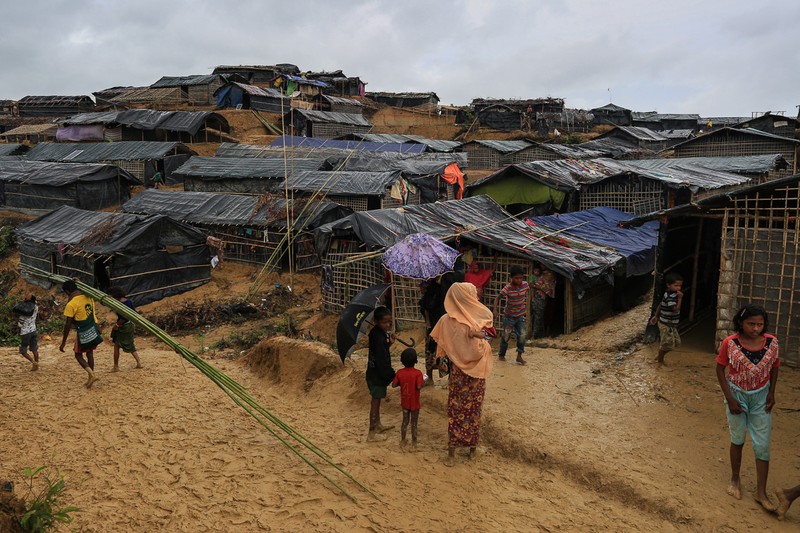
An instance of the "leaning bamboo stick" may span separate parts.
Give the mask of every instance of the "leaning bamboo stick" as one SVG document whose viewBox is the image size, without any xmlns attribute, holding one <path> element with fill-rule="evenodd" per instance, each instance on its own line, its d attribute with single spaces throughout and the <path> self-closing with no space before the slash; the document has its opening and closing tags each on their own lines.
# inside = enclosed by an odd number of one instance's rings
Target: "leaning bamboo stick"
<svg viewBox="0 0 800 533">
<path fill-rule="evenodd" d="M 98 290 L 77 280 L 74 280 L 83 293 L 116 312 L 132 322 L 142 327 L 175 351 L 179 355 L 203 373 L 239 406 L 249 414 L 262 426 L 338 490 L 358 504 L 356 498 L 312 461 L 294 444 L 288 441 L 291 439 L 304 448 L 321 459 L 331 467 L 346 477 L 367 493 L 378 499 L 377 495 L 332 460 L 331 455 L 321 449 L 298 431 L 265 408 L 240 384 L 194 353 L 151 322 L 117 300 Z M 56 283 L 62 283 L 70 278 L 64 276 L 52 274 L 28 265 L 21 266 L 30 275 Z M 275 429 L 285 432 L 287 437 L 280 435 Z M 269 426 L 267 421 L 275 427 Z"/>
</svg>

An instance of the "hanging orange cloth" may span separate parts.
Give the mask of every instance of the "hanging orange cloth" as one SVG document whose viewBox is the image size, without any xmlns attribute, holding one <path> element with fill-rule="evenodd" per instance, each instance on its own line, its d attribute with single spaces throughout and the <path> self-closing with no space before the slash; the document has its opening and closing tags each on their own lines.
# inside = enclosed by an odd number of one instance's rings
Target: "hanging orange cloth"
<svg viewBox="0 0 800 533">
<path fill-rule="evenodd" d="M 457 199 L 462 199 L 464 188 L 464 176 L 457 163 L 450 163 L 445 169 L 440 177 L 448 183 L 453 185 L 458 184 L 458 188 L 455 197 Z"/>
</svg>

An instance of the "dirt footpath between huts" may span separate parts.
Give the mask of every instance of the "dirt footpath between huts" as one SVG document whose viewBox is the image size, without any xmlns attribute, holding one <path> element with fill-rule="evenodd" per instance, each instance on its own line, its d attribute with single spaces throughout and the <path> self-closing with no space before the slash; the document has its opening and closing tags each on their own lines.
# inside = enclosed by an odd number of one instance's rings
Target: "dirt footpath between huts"
<svg viewBox="0 0 800 533">
<path fill-rule="evenodd" d="M 56 341 L 41 343 L 41 371 L 31 373 L 13 347 L 0 348 L 0 450 L 0 479 L 21 483 L 20 469 L 54 461 L 69 483 L 65 502 L 81 508 L 72 526 L 84 532 L 163 529 L 169 531 L 572 531 L 797 531 L 800 509 L 792 509 L 783 524 L 759 509 L 750 495 L 755 483 L 750 446 L 746 445 L 742 502 L 724 494 L 728 475 L 726 421 L 715 378 L 709 333 L 698 329 L 687 337 L 684 349 L 669 355 L 666 368 L 651 365 L 655 347 L 634 345 L 646 306 L 528 350 L 528 367 L 497 362 L 487 385 L 480 458 L 470 461 L 462 455 L 453 469 L 442 464 L 446 443 L 446 384 L 442 379 L 422 391 L 419 451 L 403 453 L 397 428 L 385 442 L 366 443 L 368 398 L 363 376 L 366 355 L 363 347 L 343 366 L 331 347 L 336 320 L 297 306 L 295 313 L 300 334 L 312 334 L 322 342 L 276 337 L 223 357 L 215 347 L 203 350 L 217 367 L 246 386 L 263 405 L 306 435 L 379 496 L 379 502 L 350 483 L 343 484 L 361 500 L 358 506 L 337 492 L 191 366 L 150 338 L 137 339 L 145 369 L 134 370 L 131 357 L 123 355 L 121 372 L 111 374 L 111 346 L 101 345 L 96 357 L 99 380 L 91 391 L 81 387 L 85 377 L 71 355 L 58 353 Z M 796 485 L 800 463 L 796 444 L 800 429 L 800 378 L 795 370 L 784 369 L 778 387 L 770 487 Z M 401 415 L 398 391 L 391 389 L 382 417 L 399 428 Z M 235 331 L 242 336 L 252 323 L 210 329 L 204 348 Z M 180 308 L 181 302 L 164 302 L 162 309 Z M 419 340 L 420 332 L 402 332 Z"/>
</svg>

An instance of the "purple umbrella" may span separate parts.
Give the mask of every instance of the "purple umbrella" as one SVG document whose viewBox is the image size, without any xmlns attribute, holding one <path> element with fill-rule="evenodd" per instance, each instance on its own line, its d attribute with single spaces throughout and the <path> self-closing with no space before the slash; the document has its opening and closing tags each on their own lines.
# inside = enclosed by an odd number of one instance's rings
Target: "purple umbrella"
<svg viewBox="0 0 800 533">
<path fill-rule="evenodd" d="M 448 272 L 453 271 L 454 264 L 460 252 L 426 234 L 417 233 L 410 235 L 386 250 L 383 257 L 383 262 L 386 268 L 394 274 L 401 276 L 424 280 L 431 279 Z"/>
</svg>

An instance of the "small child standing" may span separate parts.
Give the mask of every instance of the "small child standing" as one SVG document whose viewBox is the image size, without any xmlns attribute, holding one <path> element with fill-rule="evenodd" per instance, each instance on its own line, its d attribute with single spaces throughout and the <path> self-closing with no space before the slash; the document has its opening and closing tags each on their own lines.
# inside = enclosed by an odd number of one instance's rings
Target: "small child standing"
<svg viewBox="0 0 800 533">
<path fill-rule="evenodd" d="M 392 318 L 391 311 L 385 307 L 378 307 L 373 314 L 374 326 L 369 334 L 369 345 L 368 360 L 366 372 L 366 380 L 371 398 L 368 441 L 383 440 L 385 436 L 379 436 L 395 426 L 382 426 L 380 418 L 380 410 L 381 400 L 387 397 L 387 388 L 392 382 L 395 376 L 395 372 L 391 365 L 391 357 L 389 349 L 395 338 L 390 332 L 392 325 Z"/>
<path fill-rule="evenodd" d="M 121 315 L 117 313 L 117 320 L 112 329 L 111 338 L 114 345 L 112 372 L 119 372 L 119 365 L 120 349 L 127 353 L 131 353 L 136 362 L 135 368 L 140 369 L 142 365 L 134 343 L 135 324 Z M 124 290 L 120 287 L 115 286 L 108 289 L 108 294 L 122 303 L 135 312 L 135 308 L 131 300 L 127 298 Z"/>
<path fill-rule="evenodd" d="M 31 363 L 31 371 L 37 371 L 39 362 L 38 341 L 36 322 L 38 311 L 38 307 L 36 303 L 36 296 L 30 295 L 22 302 L 14 307 L 13 311 L 19 315 L 18 320 L 18 326 L 20 330 L 20 345 L 19 350 L 21 355 Z M 32 356 L 27 354 L 28 348 L 30 348 Z"/>
<path fill-rule="evenodd" d="M 517 339 L 517 355 L 516 362 L 521 365 L 525 365 L 526 361 L 522 357 L 524 350 L 527 332 L 528 294 L 530 287 L 528 282 L 524 281 L 524 270 L 518 266 L 513 266 L 510 271 L 511 282 L 502 289 L 496 298 L 494 304 L 494 313 L 497 317 L 501 298 L 506 298 L 506 304 L 503 317 L 502 326 L 503 331 L 499 349 L 499 360 L 504 361 L 510 336 L 513 330 Z"/>
<path fill-rule="evenodd" d="M 666 290 L 650 321 L 652 325 L 658 325 L 660 336 L 660 348 L 656 360 L 659 364 L 663 364 L 666 353 L 681 347 L 681 339 L 677 328 L 679 324 L 683 294 L 681 290 L 683 282 L 682 276 L 674 271 L 665 275 Z"/>
<path fill-rule="evenodd" d="M 407 443 L 407 429 L 410 421 L 412 440 L 412 448 L 416 449 L 417 441 L 417 431 L 420 406 L 420 391 L 424 385 L 424 377 L 421 371 L 415 368 L 418 360 L 417 352 L 412 348 L 408 348 L 401 353 L 401 362 L 404 367 L 396 373 L 392 383 L 392 388 L 401 387 L 401 405 L 403 412 L 403 418 L 401 428 L 401 446 L 405 447 Z"/>
</svg>

